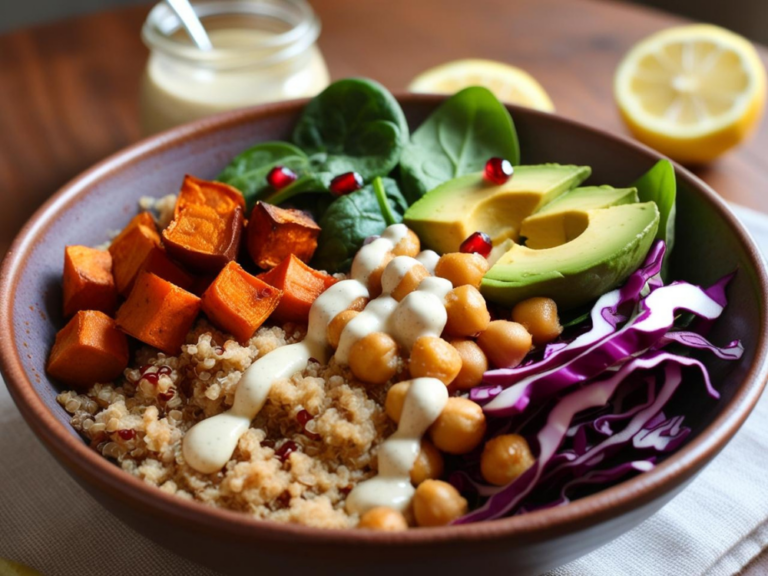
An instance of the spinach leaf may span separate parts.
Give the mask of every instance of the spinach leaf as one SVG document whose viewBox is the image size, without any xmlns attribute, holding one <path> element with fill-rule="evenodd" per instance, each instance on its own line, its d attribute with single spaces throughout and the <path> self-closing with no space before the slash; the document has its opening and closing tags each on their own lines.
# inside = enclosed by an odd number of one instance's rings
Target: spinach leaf
<svg viewBox="0 0 768 576">
<path fill-rule="evenodd" d="M 328 208 L 337 198 L 330 194 L 305 193 L 292 198 L 283 205 L 283 207 L 302 210 L 311 214 L 315 221 L 318 223 Z"/>
<path fill-rule="evenodd" d="M 257 144 L 236 156 L 232 161 L 218 176 L 217 180 L 231 185 L 240 190 L 244 195 L 248 208 L 252 207 L 255 202 L 263 199 L 274 191 L 265 178 L 271 169 L 278 165 L 285 166 L 300 175 L 309 170 L 309 159 L 304 152 L 292 144 L 285 142 L 274 141 Z"/>
<path fill-rule="evenodd" d="M 666 250 L 662 265 L 662 278 L 667 278 L 669 258 L 674 245 L 676 205 L 676 179 L 673 165 L 667 160 L 660 160 L 652 168 L 631 185 L 637 188 L 640 202 L 652 201 L 656 203 L 660 214 L 660 220 L 656 238 L 666 242 Z"/>
<path fill-rule="evenodd" d="M 508 111 L 488 89 L 481 87 L 469 87 L 457 93 L 442 104 L 413 134 L 410 142 L 403 151 L 400 168 L 404 191 L 409 202 L 413 203 L 427 192 L 443 182 L 462 175 L 482 170 L 487 160 L 492 157 L 503 157 L 516 166 L 520 161 L 519 145 L 513 121 Z"/>
<path fill-rule="evenodd" d="M 314 267 L 332 272 L 347 270 L 351 265 L 352 259 L 368 236 L 380 234 L 388 225 L 382 213 L 373 185 L 367 185 L 359 190 L 336 199 L 328 208 L 319 222 L 321 229 L 316 252 L 312 263 Z M 381 181 L 386 195 L 386 199 L 396 223 L 401 222 L 407 205 L 395 181 L 384 177 Z"/>
<path fill-rule="evenodd" d="M 327 172 L 336 175 L 355 170 L 367 181 L 377 176 L 386 176 L 399 162 L 402 149 L 408 140 L 409 130 L 405 117 L 396 99 L 382 85 L 367 79 L 352 78 L 335 82 L 307 104 L 293 132 L 293 142 L 310 155 L 312 170 L 318 172 Z"/>
<path fill-rule="evenodd" d="M 398 219 L 397 215 L 393 212 L 386 195 L 386 190 L 383 181 L 381 177 L 378 177 L 373 180 L 372 185 L 382 215 L 387 226 L 396 224 L 402 221 L 402 216 Z"/>
<path fill-rule="evenodd" d="M 328 173 L 309 173 L 301 177 L 291 184 L 274 192 L 262 199 L 266 202 L 278 205 L 283 203 L 296 196 L 308 193 L 317 193 L 328 194 L 328 187 L 332 176 Z"/>
</svg>

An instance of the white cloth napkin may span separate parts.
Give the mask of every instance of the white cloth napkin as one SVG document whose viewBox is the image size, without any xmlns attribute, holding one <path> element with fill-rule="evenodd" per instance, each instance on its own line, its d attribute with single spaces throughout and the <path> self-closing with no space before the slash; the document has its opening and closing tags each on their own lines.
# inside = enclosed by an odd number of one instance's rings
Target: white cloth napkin
<svg viewBox="0 0 768 576">
<path fill-rule="evenodd" d="M 737 574 L 768 546 L 768 483 L 765 479 L 768 461 L 768 399 L 766 395 L 735 438 L 716 459 L 681 495 L 643 524 L 604 547 L 553 572 L 549 576 L 690 575 L 720 576 Z M 0 386 L 0 556 L 33 567 L 47 576 L 79 576 L 85 574 L 109 574 L 115 576 L 135 576 L 139 574 L 183 574 L 187 576 L 214 576 L 213 572 L 174 555 L 125 526 L 105 510 L 71 479 L 36 440 L 22 419 L 4 386 Z M 733 208 L 768 254 L 768 216 L 740 207 Z M 766 563 L 764 573 L 768 573 L 768 560 L 765 556 L 758 561 Z"/>
</svg>

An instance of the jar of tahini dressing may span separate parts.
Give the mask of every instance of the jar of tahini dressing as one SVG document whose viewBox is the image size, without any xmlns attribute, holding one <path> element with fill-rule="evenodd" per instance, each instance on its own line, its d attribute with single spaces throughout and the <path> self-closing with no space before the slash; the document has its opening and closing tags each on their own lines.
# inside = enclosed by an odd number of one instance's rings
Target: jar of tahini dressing
<svg viewBox="0 0 768 576">
<path fill-rule="evenodd" d="M 142 86 L 140 102 L 141 124 L 146 135 L 221 111 L 279 100 L 314 96 L 329 84 L 329 76 L 325 62 L 316 44 L 321 24 L 305 0 L 240 0 L 198 2 L 193 5 L 210 38 L 214 49 L 205 52 L 195 47 L 182 28 L 178 18 L 166 4 L 160 3 L 151 10 L 142 29 L 142 38 L 150 51 Z"/>
</svg>

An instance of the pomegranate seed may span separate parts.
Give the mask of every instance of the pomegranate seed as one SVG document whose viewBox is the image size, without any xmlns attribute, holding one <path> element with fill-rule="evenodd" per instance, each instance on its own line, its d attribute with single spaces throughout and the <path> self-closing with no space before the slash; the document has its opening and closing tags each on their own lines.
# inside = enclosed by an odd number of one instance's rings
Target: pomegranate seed
<svg viewBox="0 0 768 576">
<path fill-rule="evenodd" d="M 153 385 L 157 385 L 159 378 L 158 374 L 153 372 L 154 373 L 147 373 L 142 375 L 142 379 L 143 379 L 147 381 L 151 384 Z"/>
<path fill-rule="evenodd" d="M 275 166 L 268 174 L 266 178 L 268 183 L 277 190 L 283 189 L 297 180 L 297 176 L 293 171 L 286 167 L 282 166 Z"/>
<path fill-rule="evenodd" d="M 292 452 L 297 451 L 298 447 L 295 442 L 289 440 L 285 442 L 275 451 L 275 455 L 283 462 L 287 460 L 289 456 Z"/>
<path fill-rule="evenodd" d="M 175 390 L 176 389 L 172 388 L 167 391 L 168 392 L 160 393 L 158 394 L 158 398 L 162 401 L 167 402 L 171 400 L 175 395 Z"/>
<path fill-rule="evenodd" d="M 125 441 L 129 441 L 135 438 L 136 432 L 132 429 L 120 429 L 117 433 L 120 438 Z"/>
<path fill-rule="evenodd" d="M 170 367 L 166 366 L 162 366 L 157 370 L 157 374 L 162 376 L 163 375 L 169 375 L 172 373 L 172 369 Z"/>
<path fill-rule="evenodd" d="M 303 432 L 306 436 L 313 440 L 318 440 L 322 437 L 316 433 L 311 431 L 307 429 L 307 424 L 315 418 L 306 410 L 301 410 L 297 415 L 297 419 L 301 426 L 302 426 Z"/>
<path fill-rule="evenodd" d="M 225 350 L 221 347 L 216 347 L 215 349 L 215 353 L 218 355 L 223 355 L 224 351 Z"/>
<path fill-rule="evenodd" d="M 363 187 L 363 179 L 357 172 L 348 172 L 335 177 L 331 180 L 329 188 L 332 193 L 337 196 L 342 196 L 351 193 Z"/>
<path fill-rule="evenodd" d="M 460 246 L 459 250 L 463 253 L 476 253 L 486 258 L 490 255 L 492 248 L 492 243 L 490 237 L 484 232 L 477 231 L 464 240 Z"/>
<path fill-rule="evenodd" d="M 493 157 L 486 162 L 484 170 L 484 175 L 487 180 L 495 184 L 505 184 L 513 174 L 514 169 L 511 163 L 507 160 L 497 157 Z"/>
<path fill-rule="evenodd" d="M 149 370 L 155 366 L 152 365 L 142 365 L 139 370 L 141 375 L 143 376 L 144 374 L 148 373 Z"/>
<path fill-rule="evenodd" d="M 297 415 L 297 419 L 300 425 L 304 426 L 310 421 L 314 418 L 307 410 L 301 410 Z"/>
</svg>

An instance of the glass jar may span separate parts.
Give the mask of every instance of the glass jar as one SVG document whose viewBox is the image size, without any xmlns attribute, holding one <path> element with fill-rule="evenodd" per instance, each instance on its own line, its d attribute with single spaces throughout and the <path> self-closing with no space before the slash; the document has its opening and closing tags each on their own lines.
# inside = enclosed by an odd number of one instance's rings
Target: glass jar
<svg viewBox="0 0 768 576">
<path fill-rule="evenodd" d="M 142 28 L 142 37 L 150 52 L 142 84 L 140 100 L 140 116 L 143 133 L 150 134 L 218 112 L 272 101 L 313 96 L 329 85 L 329 75 L 325 62 L 316 44 L 321 24 L 305 0 L 238 0 L 197 2 L 193 6 L 211 39 L 214 49 L 207 51 L 199 50 L 191 43 L 178 18 L 165 3 L 157 4 L 150 12 Z"/>
</svg>

